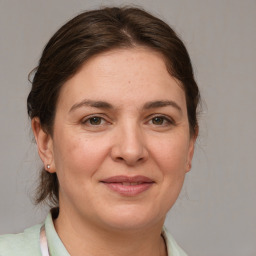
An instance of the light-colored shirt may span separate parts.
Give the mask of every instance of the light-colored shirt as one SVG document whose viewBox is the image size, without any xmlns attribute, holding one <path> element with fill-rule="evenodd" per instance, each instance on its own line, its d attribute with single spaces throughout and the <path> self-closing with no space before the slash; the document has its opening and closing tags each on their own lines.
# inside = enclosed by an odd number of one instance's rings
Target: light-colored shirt
<svg viewBox="0 0 256 256">
<path fill-rule="evenodd" d="M 42 224 L 26 229 L 23 233 L 15 234 L 11 234 L 0 236 L 0 256 L 41 256 L 40 241 L 40 229 Z M 45 221 L 45 231 L 49 249 L 51 256 L 70 256 L 70 255 L 61 241 L 56 231 L 53 223 L 53 219 L 51 213 L 49 213 Z M 168 254 L 168 256 L 188 256 L 178 245 L 173 238 L 164 227 L 162 233 L 166 243 Z"/>
</svg>

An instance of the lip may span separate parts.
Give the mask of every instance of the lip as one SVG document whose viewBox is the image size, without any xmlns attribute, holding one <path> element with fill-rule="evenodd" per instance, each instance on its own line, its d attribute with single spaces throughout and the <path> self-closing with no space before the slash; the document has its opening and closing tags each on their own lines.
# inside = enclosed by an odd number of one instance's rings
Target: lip
<svg viewBox="0 0 256 256">
<path fill-rule="evenodd" d="M 101 183 L 108 187 L 111 190 L 123 196 L 134 196 L 138 195 L 151 188 L 155 182 L 151 179 L 147 177 L 143 176 L 112 176 L 114 177 L 110 177 L 103 180 L 101 180 Z"/>
</svg>

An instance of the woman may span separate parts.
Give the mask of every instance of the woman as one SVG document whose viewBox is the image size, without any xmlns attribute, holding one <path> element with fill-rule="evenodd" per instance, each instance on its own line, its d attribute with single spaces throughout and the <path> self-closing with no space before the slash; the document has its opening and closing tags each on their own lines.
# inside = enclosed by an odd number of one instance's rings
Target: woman
<svg viewBox="0 0 256 256">
<path fill-rule="evenodd" d="M 49 201 L 54 207 L 44 223 L 28 229 L 24 233 L 16 235 L 7 235 L 0 238 L 0 255 L 69 255 L 73 256 L 88 255 L 119 255 L 176 256 L 186 255 L 163 226 L 166 215 L 177 199 L 186 173 L 190 170 L 198 128 L 196 112 L 200 97 L 197 85 L 194 79 L 191 63 L 187 52 L 183 44 L 172 29 L 162 21 L 137 8 L 106 8 L 82 13 L 60 28 L 46 45 L 33 79 L 32 88 L 27 101 L 28 110 L 39 154 L 44 166 L 41 175 L 41 183 L 38 191 L 37 202 Z"/>
</svg>

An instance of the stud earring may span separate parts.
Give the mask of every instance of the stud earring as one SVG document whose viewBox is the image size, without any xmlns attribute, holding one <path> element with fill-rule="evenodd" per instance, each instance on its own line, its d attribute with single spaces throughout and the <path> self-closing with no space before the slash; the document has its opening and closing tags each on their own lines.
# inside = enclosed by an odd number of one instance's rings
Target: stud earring
<svg viewBox="0 0 256 256">
<path fill-rule="evenodd" d="M 47 169 L 50 169 L 50 165 L 48 163 L 47 165 Z"/>
</svg>

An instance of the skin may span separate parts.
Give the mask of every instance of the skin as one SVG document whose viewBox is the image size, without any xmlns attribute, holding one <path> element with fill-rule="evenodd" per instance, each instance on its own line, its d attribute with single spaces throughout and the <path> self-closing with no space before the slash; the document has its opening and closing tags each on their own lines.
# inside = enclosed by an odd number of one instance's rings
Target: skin
<svg viewBox="0 0 256 256">
<path fill-rule="evenodd" d="M 32 120 L 32 126 L 37 143 L 39 154 L 45 165 L 50 164 L 49 172 L 57 172 L 60 185 L 60 212 L 58 217 L 55 221 L 55 227 L 62 241 L 71 255 L 166 255 L 165 246 L 160 234 L 167 212 L 174 204 L 180 192 L 186 173 L 190 170 L 196 136 L 190 136 L 184 91 L 177 80 L 170 76 L 167 70 L 161 54 L 155 52 L 150 49 L 138 48 L 113 50 L 91 58 L 74 76 L 63 85 L 58 99 L 53 132 L 53 137 L 46 133 L 42 128 L 37 117 Z M 141 175 L 148 177 L 155 183 L 147 190 L 134 196 L 125 196 L 111 190 L 100 181 L 116 175 L 134 176 Z M 106 103 L 112 106 L 96 103 L 98 101 Z"/>
</svg>

